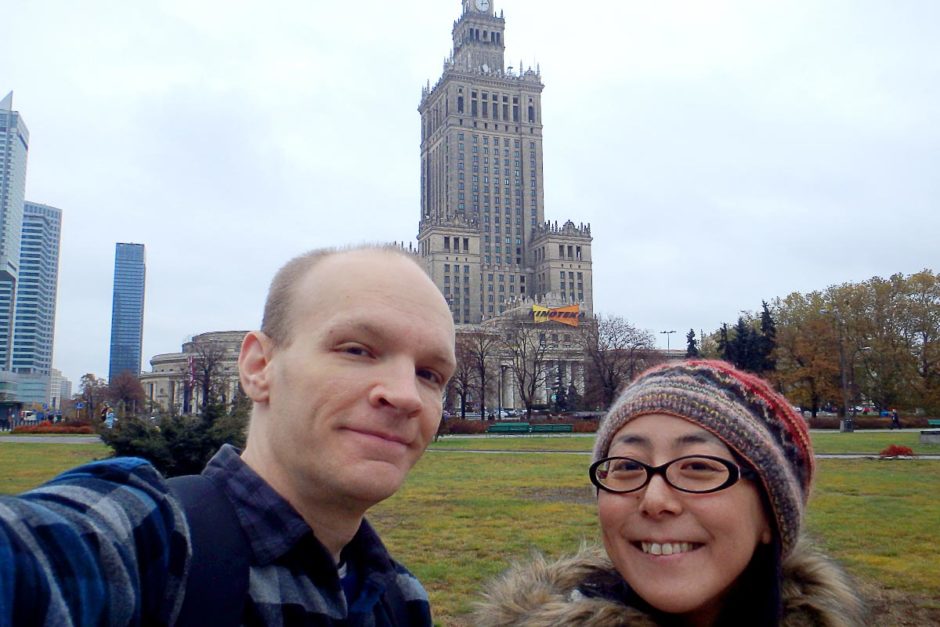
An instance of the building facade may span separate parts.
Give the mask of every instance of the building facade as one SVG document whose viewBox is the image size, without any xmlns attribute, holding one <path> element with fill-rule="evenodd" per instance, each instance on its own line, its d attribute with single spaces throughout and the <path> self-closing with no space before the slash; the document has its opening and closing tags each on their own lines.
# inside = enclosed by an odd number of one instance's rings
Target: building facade
<svg viewBox="0 0 940 627">
<path fill-rule="evenodd" d="M 27 201 L 24 205 L 18 285 L 15 303 L 15 319 L 11 368 L 20 381 L 18 397 L 22 403 L 49 404 L 52 395 L 51 380 L 58 274 L 58 266 L 62 211 L 56 208 Z"/>
<path fill-rule="evenodd" d="M 456 324 L 475 324 L 514 308 L 520 299 L 551 299 L 579 305 L 583 315 L 592 316 L 593 300 L 590 226 L 567 221 L 562 226 L 545 220 L 543 180 L 543 131 L 541 98 L 543 86 L 539 69 L 505 67 L 505 19 L 488 0 L 462 0 L 462 13 L 452 26 L 453 49 L 436 84 L 423 88 L 419 110 L 421 117 L 421 209 L 417 247 L 431 277 L 446 297 Z"/>
<path fill-rule="evenodd" d="M 238 358 L 241 344 L 248 331 L 203 332 L 182 345 L 181 352 L 155 355 L 150 361 L 152 371 L 142 373 L 140 377 L 147 398 L 148 408 L 154 413 L 164 413 L 172 415 L 198 413 L 202 403 L 202 381 L 207 371 L 211 378 L 212 392 L 222 404 L 230 405 L 236 396 L 239 385 Z"/>
<path fill-rule="evenodd" d="M 117 243 L 115 256 L 109 374 L 109 381 L 122 372 L 128 371 L 136 377 L 140 375 L 144 310 L 144 300 L 146 273 L 144 244 L 132 243 Z"/>
<path fill-rule="evenodd" d="M 15 303 L 18 285 L 22 223 L 25 199 L 25 190 L 27 159 L 29 147 L 29 132 L 20 114 L 12 109 L 12 91 L 0 101 L 0 371 L 10 372 L 15 322 Z"/>
</svg>

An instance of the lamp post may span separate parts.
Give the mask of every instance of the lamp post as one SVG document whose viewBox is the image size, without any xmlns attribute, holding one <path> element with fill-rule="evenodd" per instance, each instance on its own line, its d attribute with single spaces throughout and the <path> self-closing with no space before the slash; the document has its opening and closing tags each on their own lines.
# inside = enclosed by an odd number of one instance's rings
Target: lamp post
<svg viewBox="0 0 940 627">
<path fill-rule="evenodd" d="M 667 338 L 667 358 L 670 351 L 670 338 L 671 334 L 675 333 L 677 331 L 673 330 L 669 330 L 667 331 L 665 330 L 660 332 L 661 334 L 665 334 Z"/>
<path fill-rule="evenodd" d="M 849 408 L 847 373 L 844 344 L 844 337 L 843 321 L 836 310 L 822 309 L 820 313 L 832 315 L 837 333 L 839 356 L 839 361 L 841 390 L 843 409 L 843 415 L 840 421 L 840 432 L 854 432 L 854 422 L 850 413 Z"/>
</svg>

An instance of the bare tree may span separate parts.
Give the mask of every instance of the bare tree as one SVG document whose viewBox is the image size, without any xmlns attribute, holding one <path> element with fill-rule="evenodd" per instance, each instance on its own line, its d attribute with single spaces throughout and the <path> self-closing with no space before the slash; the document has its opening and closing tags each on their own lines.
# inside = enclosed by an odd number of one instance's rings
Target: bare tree
<svg viewBox="0 0 940 627">
<path fill-rule="evenodd" d="M 462 335 L 458 335 L 455 348 L 457 367 L 449 383 L 450 396 L 456 395 L 460 399 L 461 417 L 465 419 L 468 397 L 475 386 L 476 364 L 468 345 L 468 339 Z"/>
<path fill-rule="evenodd" d="M 620 316 L 606 316 L 600 315 L 582 325 L 579 337 L 585 355 L 586 377 L 589 383 L 588 395 L 599 405 L 604 408 L 609 407 L 622 387 L 644 370 L 662 360 L 654 350 L 655 343 L 653 335 L 647 330 L 639 329 Z"/>
<path fill-rule="evenodd" d="M 509 327 L 503 344 L 505 352 L 509 358 L 509 367 L 514 376 L 521 400 L 525 406 L 527 419 L 531 417 L 531 411 L 539 391 L 544 386 L 546 379 L 545 367 L 547 347 L 544 334 L 531 325 L 520 322 L 516 322 L 513 326 Z"/>
<path fill-rule="evenodd" d="M 496 357 L 500 342 L 498 335 L 490 332 L 480 331 L 475 331 L 461 336 L 466 348 L 467 354 L 474 367 L 476 383 L 479 387 L 479 398 L 481 419 L 486 411 L 486 390 L 489 383 L 489 377 L 491 362 Z"/>
<path fill-rule="evenodd" d="M 206 419 L 208 408 L 220 401 L 225 382 L 223 364 L 226 352 L 225 344 L 219 341 L 202 339 L 197 335 L 189 345 L 189 351 L 192 356 L 191 376 L 193 385 L 199 388 L 201 393 L 201 415 Z"/>
</svg>

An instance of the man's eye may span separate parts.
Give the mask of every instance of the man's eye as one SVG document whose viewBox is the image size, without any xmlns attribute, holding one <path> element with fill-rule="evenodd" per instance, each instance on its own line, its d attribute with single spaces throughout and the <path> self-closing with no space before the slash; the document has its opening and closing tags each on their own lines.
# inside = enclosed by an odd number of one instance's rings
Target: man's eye
<svg viewBox="0 0 940 627">
<path fill-rule="evenodd" d="M 418 369 L 417 372 L 417 376 L 424 379 L 434 383 L 440 383 L 442 379 L 435 371 L 426 369 Z"/>
<path fill-rule="evenodd" d="M 341 351 L 347 354 L 358 356 L 367 356 L 371 353 L 367 349 L 361 346 L 355 345 L 341 347 Z"/>
</svg>

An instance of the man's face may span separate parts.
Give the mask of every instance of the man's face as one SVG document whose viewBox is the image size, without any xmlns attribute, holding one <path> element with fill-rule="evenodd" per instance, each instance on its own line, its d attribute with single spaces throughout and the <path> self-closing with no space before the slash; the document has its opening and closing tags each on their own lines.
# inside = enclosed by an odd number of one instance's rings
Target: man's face
<svg viewBox="0 0 940 627">
<path fill-rule="evenodd" d="M 295 288 L 290 317 L 290 338 L 281 346 L 270 348 L 266 367 L 267 401 L 261 428 L 264 473 L 289 501 L 303 503 L 328 502 L 367 507 L 395 493 L 435 433 L 441 417 L 444 388 L 455 367 L 453 320 L 437 288 L 414 263 L 397 255 L 376 251 L 356 251 L 327 257 L 306 274 Z"/>
</svg>

